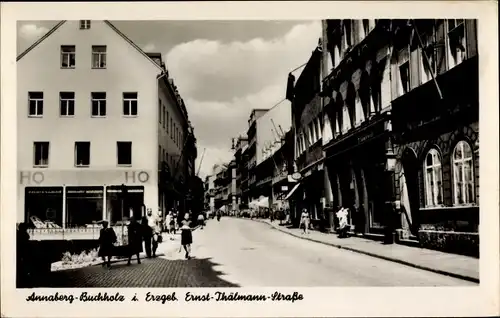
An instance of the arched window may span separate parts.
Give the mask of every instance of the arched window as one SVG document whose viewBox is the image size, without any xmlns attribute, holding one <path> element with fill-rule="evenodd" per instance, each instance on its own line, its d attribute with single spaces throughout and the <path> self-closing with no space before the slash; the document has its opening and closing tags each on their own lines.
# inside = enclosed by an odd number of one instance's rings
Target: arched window
<svg viewBox="0 0 500 318">
<path fill-rule="evenodd" d="M 456 146 L 453 152 L 452 160 L 453 166 L 453 178 L 454 200 L 455 205 L 469 204 L 474 202 L 474 183 L 472 150 L 469 144 L 464 141 L 460 141 Z"/>
<path fill-rule="evenodd" d="M 425 159 L 424 165 L 425 175 L 425 205 L 429 207 L 441 205 L 443 204 L 443 194 L 442 173 L 441 160 L 439 152 L 435 149 L 431 149 L 428 153 Z"/>
</svg>

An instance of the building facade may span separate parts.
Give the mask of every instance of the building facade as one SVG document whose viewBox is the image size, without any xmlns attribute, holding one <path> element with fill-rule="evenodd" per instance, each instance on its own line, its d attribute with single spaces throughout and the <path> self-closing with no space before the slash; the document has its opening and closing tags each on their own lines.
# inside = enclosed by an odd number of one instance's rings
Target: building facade
<svg viewBox="0 0 500 318">
<path fill-rule="evenodd" d="M 155 211 L 162 207 L 158 186 L 160 177 L 158 172 L 164 149 L 175 155 L 172 144 L 180 144 L 186 136 L 186 119 L 176 104 L 178 97 L 169 93 L 168 74 L 163 65 L 143 51 L 108 21 L 62 21 L 17 58 L 18 93 L 18 220 L 29 222 L 36 226 L 42 220 L 60 227 L 87 227 L 102 219 L 108 219 L 113 225 L 130 216 L 141 217 L 147 208 Z M 161 104 L 168 105 L 166 109 L 178 109 L 173 116 L 176 122 L 175 138 L 176 142 L 166 143 L 162 131 L 162 116 L 158 110 Z M 47 82 L 47 74 L 51 74 L 51 80 Z"/>
<path fill-rule="evenodd" d="M 235 152 L 234 157 L 236 168 L 236 178 L 235 187 L 236 205 L 238 211 L 248 208 L 248 201 L 243 195 L 243 185 L 244 181 L 248 182 L 248 169 L 247 162 L 244 158 L 244 153 L 248 146 L 248 138 L 241 136 L 239 136 L 236 141 L 232 148 Z"/>
<path fill-rule="evenodd" d="M 253 109 L 249 117 L 248 122 L 248 128 L 247 132 L 248 146 L 243 153 L 245 157 L 245 161 L 247 162 L 248 172 L 248 177 L 245 183 L 246 187 L 243 188 L 243 195 L 245 196 L 249 203 L 259 197 L 256 185 L 257 181 L 257 161 L 260 160 L 261 154 L 257 153 L 260 146 L 258 138 L 258 130 L 259 128 L 257 120 L 266 113 L 269 109 Z"/>
<path fill-rule="evenodd" d="M 324 78 L 322 90 L 325 122 L 323 146 L 331 191 L 327 198 L 333 206 L 351 207 L 350 220 L 358 231 L 374 237 L 381 235 L 389 242 L 419 241 L 420 245 L 451 251 L 461 250 L 454 241 L 468 246 L 462 253 L 473 254 L 477 251 L 478 199 L 479 174 L 478 119 L 478 79 L 476 22 L 472 20 L 328 20 L 323 22 L 324 38 L 329 57 L 326 64 L 332 67 L 330 74 Z M 436 244 L 438 236 L 446 237 Z"/>
<path fill-rule="evenodd" d="M 294 85 L 292 100 L 292 120 L 295 149 L 294 153 L 295 163 L 294 172 L 299 175 L 299 184 L 288 197 L 291 209 L 291 221 L 298 226 L 302 209 L 307 209 L 311 215 L 312 223 L 316 225 L 324 220 L 324 189 L 323 185 L 324 175 L 324 159 L 322 147 L 323 133 L 323 107 L 320 95 L 321 87 L 323 48 L 319 45 L 313 52 L 311 56 Z"/>
</svg>

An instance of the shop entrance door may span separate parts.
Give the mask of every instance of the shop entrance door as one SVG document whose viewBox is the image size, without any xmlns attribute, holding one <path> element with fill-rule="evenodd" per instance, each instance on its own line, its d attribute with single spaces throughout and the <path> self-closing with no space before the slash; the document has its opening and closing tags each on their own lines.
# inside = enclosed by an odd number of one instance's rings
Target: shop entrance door
<svg viewBox="0 0 500 318">
<path fill-rule="evenodd" d="M 407 189 L 410 209 L 411 210 L 406 213 L 410 213 L 412 222 L 410 225 L 410 229 L 413 235 L 417 235 L 419 226 L 418 213 L 420 207 L 419 196 L 418 173 L 419 166 L 417 157 L 415 153 L 412 148 L 407 148 L 403 153 L 402 159 L 402 163 L 405 175 Z"/>
</svg>

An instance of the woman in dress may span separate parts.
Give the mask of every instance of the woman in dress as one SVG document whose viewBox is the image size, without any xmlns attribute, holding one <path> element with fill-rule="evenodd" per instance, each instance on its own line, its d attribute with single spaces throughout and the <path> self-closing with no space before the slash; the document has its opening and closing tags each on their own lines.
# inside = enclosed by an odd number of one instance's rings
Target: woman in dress
<svg viewBox="0 0 500 318">
<path fill-rule="evenodd" d="M 308 234 L 310 221 L 310 216 L 308 211 L 304 208 L 302 211 L 301 218 L 301 228 L 303 225 L 303 232 L 304 234 Z"/>
<path fill-rule="evenodd" d="M 113 253 L 114 245 L 117 241 L 117 237 L 116 234 L 112 228 L 108 227 L 108 222 L 103 220 L 102 225 L 102 229 L 100 230 L 99 243 L 99 250 L 98 255 L 102 258 L 103 262 L 102 265 L 105 266 L 110 267 L 111 263 L 110 261 Z"/>
<path fill-rule="evenodd" d="M 181 227 L 181 244 L 183 247 L 185 251 L 185 258 L 190 260 L 191 256 L 190 255 L 191 251 L 192 237 L 192 233 L 190 223 L 191 225 L 190 217 L 189 213 L 186 213 L 183 220 L 181 222 L 182 226 Z"/>
</svg>

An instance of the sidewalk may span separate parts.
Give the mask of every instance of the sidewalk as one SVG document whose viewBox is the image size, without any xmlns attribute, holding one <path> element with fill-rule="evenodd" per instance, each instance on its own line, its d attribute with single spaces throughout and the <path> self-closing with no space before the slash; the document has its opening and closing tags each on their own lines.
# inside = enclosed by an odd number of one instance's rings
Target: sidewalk
<svg viewBox="0 0 500 318">
<path fill-rule="evenodd" d="M 449 276 L 474 282 L 479 283 L 479 259 L 460 255 L 452 254 L 421 248 L 411 247 L 397 244 L 385 245 L 377 241 L 356 237 L 341 239 L 334 234 L 323 233 L 318 231 L 310 231 L 309 234 L 302 234 L 302 230 L 295 228 L 288 228 L 285 226 L 280 226 L 278 220 L 272 223 L 268 220 L 254 219 L 254 221 L 265 223 L 280 231 L 299 238 L 336 247 L 382 259 Z"/>
</svg>

